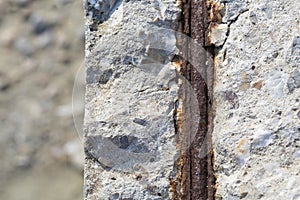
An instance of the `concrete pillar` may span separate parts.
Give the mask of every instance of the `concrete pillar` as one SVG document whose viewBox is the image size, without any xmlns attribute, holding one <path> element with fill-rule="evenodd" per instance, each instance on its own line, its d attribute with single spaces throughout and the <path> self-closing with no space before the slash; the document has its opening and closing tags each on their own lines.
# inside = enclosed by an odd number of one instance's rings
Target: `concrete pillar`
<svg viewBox="0 0 300 200">
<path fill-rule="evenodd" d="M 252 199 L 300 199 L 299 176 L 300 164 L 299 133 L 300 42 L 299 11 L 300 5 L 295 0 L 261 1 L 247 0 L 184 1 L 168 0 L 86 0 L 84 4 L 86 17 L 86 100 L 84 130 L 85 144 L 85 199 Z"/>
</svg>

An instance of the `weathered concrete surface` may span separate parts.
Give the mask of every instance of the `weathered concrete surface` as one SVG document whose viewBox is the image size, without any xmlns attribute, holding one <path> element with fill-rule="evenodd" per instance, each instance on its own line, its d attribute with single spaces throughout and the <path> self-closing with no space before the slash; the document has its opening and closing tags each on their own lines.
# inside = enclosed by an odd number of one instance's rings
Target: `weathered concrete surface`
<svg viewBox="0 0 300 200">
<path fill-rule="evenodd" d="M 87 25 L 86 29 L 87 39 L 86 45 L 87 73 L 87 83 L 85 125 L 85 150 L 86 154 L 85 175 L 85 199 L 169 199 L 170 179 L 174 179 L 174 162 L 178 156 L 176 149 L 174 119 L 174 110 L 177 99 L 178 85 L 176 79 L 175 66 L 171 64 L 169 56 L 176 51 L 176 40 L 174 32 L 170 31 L 177 28 L 180 12 L 179 5 L 174 1 L 100 1 L 92 1 L 88 0 L 85 5 L 87 13 Z M 101 12 L 108 9 L 112 12 Z M 160 27 L 166 28 L 161 31 Z"/>
<path fill-rule="evenodd" d="M 220 1 L 223 8 L 223 16 L 222 21 L 211 33 L 211 41 L 220 47 L 215 59 L 215 88 L 214 92 L 216 115 L 214 123 L 213 141 L 215 154 L 215 169 L 217 177 L 217 199 L 300 199 L 300 126 L 299 103 L 300 91 L 299 87 L 300 41 L 299 11 L 300 7 L 299 1 L 291 0 L 279 0 L 275 1 L 263 0 L 236 0 L 224 1 Z"/>
</svg>

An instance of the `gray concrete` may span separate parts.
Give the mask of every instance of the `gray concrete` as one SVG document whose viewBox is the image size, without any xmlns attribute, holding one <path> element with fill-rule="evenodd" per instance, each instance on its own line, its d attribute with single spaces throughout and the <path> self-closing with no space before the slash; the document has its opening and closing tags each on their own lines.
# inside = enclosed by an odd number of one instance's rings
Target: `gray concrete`
<svg viewBox="0 0 300 200">
<path fill-rule="evenodd" d="M 169 179 L 174 176 L 173 167 L 176 156 L 176 148 L 174 138 L 175 131 L 173 121 L 173 113 L 177 97 L 178 85 L 175 79 L 175 68 L 169 60 L 176 50 L 176 41 L 175 34 L 171 30 L 177 28 L 178 18 L 180 11 L 176 1 L 118 1 L 114 4 L 107 0 L 102 4 L 97 1 L 85 5 L 87 13 L 86 33 L 87 37 L 86 49 L 87 67 L 87 83 L 85 125 L 85 149 L 86 153 L 85 178 L 85 199 L 169 199 Z M 110 12 L 101 13 L 104 8 L 100 6 L 109 8 Z"/>
<path fill-rule="evenodd" d="M 300 48 L 299 44 L 300 28 L 299 24 L 300 6 L 299 1 L 291 0 L 279 0 L 273 1 L 265 0 L 237 1 L 221 1 L 225 12 L 221 27 L 228 26 L 227 35 L 224 39 L 220 48 L 215 60 L 215 72 L 216 76 L 214 93 L 216 110 L 214 125 L 213 139 L 215 154 L 215 167 L 217 178 L 217 199 L 294 199 L 300 199 L 300 139 L 299 99 L 300 95 L 299 82 Z"/>
</svg>

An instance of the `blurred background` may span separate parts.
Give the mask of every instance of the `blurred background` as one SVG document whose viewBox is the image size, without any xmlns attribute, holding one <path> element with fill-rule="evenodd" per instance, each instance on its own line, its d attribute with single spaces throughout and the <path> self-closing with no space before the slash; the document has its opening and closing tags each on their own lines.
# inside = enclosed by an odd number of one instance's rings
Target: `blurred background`
<svg viewBox="0 0 300 200">
<path fill-rule="evenodd" d="M 82 67 L 79 76 L 84 72 L 83 66 L 84 56 L 84 25 L 83 2 L 78 0 L 0 0 L 0 144 L 0 200 L 31 200 L 35 199 L 52 200 L 73 200 L 82 199 L 83 181 L 83 149 L 82 142 L 75 128 L 73 117 L 73 112 L 78 123 L 77 128 L 81 128 L 80 124 L 83 117 L 83 103 L 82 99 L 84 83 L 83 79 L 78 79 L 75 84 L 74 109 L 72 109 L 72 92 L 77 71 Z"/>
</svg>

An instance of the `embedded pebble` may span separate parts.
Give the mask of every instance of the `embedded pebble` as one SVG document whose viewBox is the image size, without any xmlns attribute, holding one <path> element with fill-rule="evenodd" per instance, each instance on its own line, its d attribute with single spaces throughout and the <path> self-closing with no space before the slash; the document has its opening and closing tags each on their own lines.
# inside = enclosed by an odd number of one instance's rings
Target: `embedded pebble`
<svg viewBox="0 0 300 200">
<path fill-rule="evenodd" d="M 283 96 L 284 94 L 284 88 L 287 81 L 287 75 L 281 72 L 277 71 L 270 71 L 265 77 L 265 81 L 264 81 L 268 89 L 270 95 L 274 98 L 279 98 Z"/>
<path fill-rule="evenodd" d="M 300 73 L 297 69 L 297 71 L 293 72 L 289 79 L 288 80 L 288 84 L 287 82 L 289 92 L 292 93 L 294 92 L 294 90 L 300 87 Z"/>
</svg>

